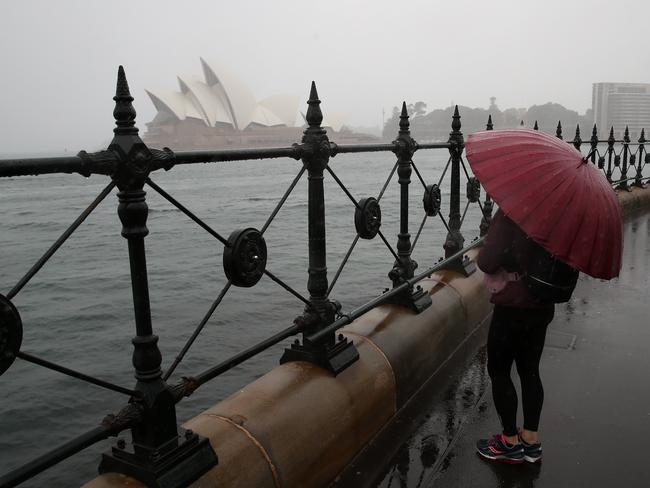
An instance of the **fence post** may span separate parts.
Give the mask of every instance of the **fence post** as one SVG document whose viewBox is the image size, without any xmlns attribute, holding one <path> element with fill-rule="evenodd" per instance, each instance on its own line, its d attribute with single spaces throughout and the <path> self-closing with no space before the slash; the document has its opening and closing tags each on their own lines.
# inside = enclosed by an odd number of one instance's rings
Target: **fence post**
<svg viewBox="0 0 650 488">
<path fill-rule="evenodd" d="M 464 146 L 464 140 L 461 128 L 460 115 L 456 104 L 452 120 L 452 130 L 449 137 L 451 164 L 450 210 L 449 219 L 449 231 L 444 245 L 445 253 L 445 257 L 448 258 L 463 249 L 464 239 L 460 230 L 461 219 L 460 208 L 460 162 Z M 462 269 L 459 260 L 452 268 Z"/>
<path fill-rule="evenodd" d="M 135 121 L 136 114 L 123 68 L 119 66 L 114 113 L 116 124 L 113 139 L 108 148 L 118 160 L 118 168 L 112 176 L 119 190 L 118 214 L 123 227 L 121 234 L 128 242 L 128 247 L 135 318 L 136 336 L 132 342 L 134 346 L 133 359 L 138 397 L 130 400 L 139 407 L 143 420 L 132 428 L 132 445 L 128 446 L 120 442 L 109 452 L 104 454 L 99 468 L 100 472 L 117 472 L 129 475 L 153 487 L 175 487 L 186 486 L 217 464 L 217 459 L 208 440 L 190 431 L 178 428 L 175 409 L 175 398 L 170 388 L 162 378 L 161 367 L 162 357 L 158 345 L 158 337 L 154 335 L 151 318 L 144 237 L 149 233 L 146 225 L 148 209 L 143 188 L 154 158 L 150 150 L 139 137 Z"/>
<path fill-rule="evenodd" d="M 481 237 L 487 234 L 491 221 L 492 214 L 493 208 L 493 203 L 489 193 L 485 190 L 485 199 L 483 205 L 483 214 L 479 229 L 480 229 L 480 235 Z M 487 121 L 486 130 L 493 130 L 493 124 L 492 119 L 490 114 Z"/>
<path fill-rule="evenodd" d="M 394 146 L 393 152 L 396 154 L 398 167 L 397 171 L 400 188 L 400 230 L 398 234 L 397 249 L 398 257 L 388 275 L 393 283 L 393 287 L 397 287 L 414 276 L 414 271 L 418 265 L 411 257 L 412 248 L 409 230 L 409 186 L 411 181 L 412 167 L 412 157 L 418 147 L 416 141 L 410 136 L 410 123 L 406 105 L 403 101 L 399 124 L 398 138 L 393 142 Z M 414 289 L 411 287 L 392 299 L 390 303 L 397 303 L 411 308 L 418 313 L 429 307 L 432 303 L 430 296 L 418 286 Z"/>
<path fill-rule="evenodd" d="M 617 187 L 617 189 L 623 190 L 630 191 L 630 189 L 627 180 L 629 149 L 630 138 L 629 133 L 629 127 L 626 125 L 624 133 L 623 142 L 623 154 L 621 174 L 621 181 Z"/>
<path fill-rule="evenodd" d="M 593 165 L 596 161 L 597 147 L 599 142 L 597 125 L 595 123 L 592 130 L 592 134 L 590 140 L 590 149 L 591 157 L 590 159 Z"/>
<path fill-rule="evenodd" d="M 572 142 L 574 147 L 575 147 L 579 152 L 581 147 L 582 141 L 580 134 L 580 129 L 579 124 L 577 124 L 574 138 Z"/>
<path fill-rule="evenodd" d="M 303 154 L 302 161 L 308 172 L 308 221 L 309 275 L 307 287 L 310 295 L 309 302 L 303 314 L 295 320 L 304 327 L 302 344 L 297 340 L 290 348 L 285 350 L 280 362 L 299 361 L 307 361 L 317 364 L 335 374 L 342 371 L 358 359 L 358 352 L 353 344 L 341 335 L 336 339 L 334 332 L 317 341 L 310 340 L 310 335 L 333 323 L 340 306 L 327 298 L 328 283 L 326 261 L 326 230 L 323 176 L 330 157 L 331 147 L 326 131 L 320 126 L 323 119 L 315 83 L 312 82 L 306 118 L 308 125 L 303 134 L 302 142 Z"/>
<path fill-rule="evenodd" d="M 614 146 L 615 142 L 614 131 L 613 125 L 610 129 L 609 137 L 607 141 L 608 145 L 607 151 L 608 155 L 607 167 L 606 174 L 606 178 L 608 182 L 612 183 L 612 157 L 614 154 Z"/>
<path fill-rule="evenodd" d="M 558 124 L 556 130 L 556 137 L 560 139 L 561 140 L 563 139 L 562 132 L 562 128 L 561 121 L 558 121 Z"/>
<path fill-rule="evenodd" d="M 638 153 L 638 157 L 636 169 L 636 173 L 634 185 L 641 188 L 645 188 L 646 185 L 642 182 L 643 176 L 642 171 L 644 164 L 644 159 L 643 155 L 644 151 L 644 145 L 646 141 L 645 136 L 645 130 L 646 129 L 642 128 L 640 136 L 638 140 L 639 148 Z M 646 164 L 650 162 L 646 152 Z"/>
</svg>

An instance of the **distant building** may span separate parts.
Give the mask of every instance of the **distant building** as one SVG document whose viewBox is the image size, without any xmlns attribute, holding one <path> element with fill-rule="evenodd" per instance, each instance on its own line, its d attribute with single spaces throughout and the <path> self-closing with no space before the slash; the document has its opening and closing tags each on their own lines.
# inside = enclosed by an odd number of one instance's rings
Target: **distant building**
<svg viewBox="0 0 650 488">
<path fill-rule="evenodd" d="M 277 95 L 258 101 L 244 82 L 223 68 L 215 69 L 215 65 L 202 59 L 203 80 L 192 77 L 178 76 L 180 92 L 147 90 L 146 91 L 158 112 L 152 121 L 146 124 L 147 130 L 143 137 L 146 143 L 155 146 L 169 146 L 175 149 L 204 149 L 258 146 L 285 146 L 301 140 L 304 117 L 299 110 L 300 102 L 298 97 L 287 95 Z M 328 135 L 341 142 L 376 139 L 344 130 L 342 114 L 325 111 L 322 126 L 329 128 Z"/>
<path fill-rule="evenodd" d="M 622 138 L 626 125 L 630 132 L 630 138 L 634 141 L 638 140 L 642 128 L 646 128 L 646 137 L 650 138 L 650 112 L 650 84 L 646 83 L 593 83 L 592 104 L 594 119 L 597 126 L 600 138 L 606 138 L 609 134 L 610 128 L 614 126 L 614 134 L 617 139 Z"/>
</svg>

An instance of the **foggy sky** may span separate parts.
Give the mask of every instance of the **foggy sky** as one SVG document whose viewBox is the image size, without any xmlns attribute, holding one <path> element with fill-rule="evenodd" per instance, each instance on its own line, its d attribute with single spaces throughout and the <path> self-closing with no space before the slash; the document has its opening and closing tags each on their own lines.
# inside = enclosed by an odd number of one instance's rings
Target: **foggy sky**
<svg viewBox="0 0 650 488">
<path fill-rule="evenodd" d="M 393 106 L 423 100 L 430 110 L 453 103 L 486 108 L 494 95 L 500 108 L 522 107 L 554 101 L 582 113 L 591 106 L 591 84 L 595 82 L 650 82 L 650 58 L 648 52 L 650 1 L 524 0 L 468 0 L 391 2 L 384 0 L 262 0 L 160 1 L 23 0 L 4 2 L 0 19 L 0 84 L 0 153 L 99 149 L 112 138 L 112 112 L 117 66 L 123 63 L 129 81 L 141 134 L 156 112 L 143 89 L 178 89 L 176 75 L 202 75 L 199 56 L 215 60 L 243 79 L 258 99 L 283 92 L 307 99 L 311 79 L 317 83 L 323 109 L 347 113 L 350 125 L 380 126 L 383 107 L 388 117 Z"/>
</svg>

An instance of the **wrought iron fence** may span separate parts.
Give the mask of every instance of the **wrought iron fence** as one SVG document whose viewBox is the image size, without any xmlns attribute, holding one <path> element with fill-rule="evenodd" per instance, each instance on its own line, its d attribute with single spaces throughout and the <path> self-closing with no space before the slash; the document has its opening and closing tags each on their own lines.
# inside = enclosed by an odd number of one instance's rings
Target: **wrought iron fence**
<svg viewBox="0 0 650 488">
<path fill-rule="evenodd" d="M 640 136 L 636 142 L 631 140 L 628 127 L 625 127 L 623 139 L 614 139 L 615 127 L 610 128 L 609 137 L 605 140 L 598 140 L 598 127 L 594 124 L 589 141 L 583 141 L 579 125 L 577 125 L 573 139 L 566 141 L 580 151 L 583 145 L 588 145 L 587 159 L 603 171 L 607 179 L 615 189 L 628 190 L 632 187 L 644 188 L 649 177 L 643 177 L 643 171 L 646 165 L 650 164 L 650 156 L 645 147 L 645 129 L 641 130 Z M 563 128 L 560 120 L 556 129 L 556 137 L 563 140 Z M 533 129 L 538 130 L 536 121 Z"/>
<path fill-rule="evenodd" d="M 178 426 L 175 405 L 205 383 L 292 336 L 302 334 L 283 354 L 280 363 L 301 359 L 318 364 L 336 375 L 359 359 L 354 345 L 336 331 L 380 304 L 397 303 L 419 313 L 432 304 L 429 296 L 418 286 L 418 282 L 443 268 L 470 275 L 473 264 L 463 255 L 482 241 L 477 238 L 468 246 L 461 231 L 468 211 L 473 203 L 481 211 L 480 236 L 487 232 L 494 205 L 488 194 L 482 202 L 480 184 L 471 174 L 463 156 L 464 142 L 458 108 L 453 114 L 448 142 L 419 144 L 410 136 L 409 117 L 403 103 L 397 137 L 391 144 L 336 145 L 321 125 L 323 118 L 316 88 L 312 82 L 302 141 L 289 147 L 178 152 L 147 147 L 140 138 L 135 123 L 135 112 L 123 68 L 119 67 L 113 116 L 116 122 L 113 139 L 105 151 L 90 153 L 82 150 L 77 156 L 0 161 L 0 177 L 65 173 L 78 173 L 84 176 L 101 175 L 110 179 L 104 189 L 12 288 L 0 298 L 0 374 L 4 373 L 17 358 L 128 396 L 130 401 L 117 413 L 107 415 L 98 426 L 0 478 L 0 486 L 14 486 L 87 447 L 130 428 L 132 441 L 128 446 L 122 438 L 102 457 L 99 472 L 114 471 L 128 474 L 152 486 L 184 486 L 217 464 L 217 457 L 207 440 Z M 21 350 L 22 321 L 13 299 L 93 211 L 117 187 L 118 214 L 128 246 L 136 335 L 133 341 L 133 364 L 137 381 L 133 390 L 71 369 Z M 223 266 L 227 281 L 166 371 L 162 370 L 162 357 L 152 323 L 145 246 L 148 210 L 145 187 L 149 187 L 223 245 Z M 260 229 L 245 226 L 225 236 L 153 181 L 156 172 L 187 164 L 279 158 L 302 160 L 302 166 Z M 237 287 L 253 287 L 265 276 L 305 305 L 303 310 L 287 328 L 205 370 L 174 383 L 168 381 L 227 294 Z M 267 265 L 268 256 L 265 233 L 305 174 L 307 179 L 308 261 L 307 297 L 292 287 Z M 366 303 L 350 310 L 330 296 L 359 241 L 380 238 L 394 261 L 388 272 L 392 287 Z M 623 189 L 644 184 L 643 169 L 649 161 L 643 132 L 637 143 L 632 143 L 627 135 L 621 140 L 598 141 L 595 126 L 587 158 L 603 170 L 610 182 Z M 330 177 L 350 200 L 356 234 L 330 282 L 327 276 L 324 177 Z M 330 164 L 330 159 L 345 153 L 393 152 L 397 159 L 377 195 L 354 196 Z M 412 254 L 428 220 L 438 218 L 447 235 L 444 245 L 445 258 L 418 273 Z M 399 188 L 399 230 L 395 247 L 382 230 L 381 200 L 397 172 Z M 437 182 L 428 184 L 412 158 L 422 150 L 448 150 L 448 160 Z M 415 237 L 411 241 L 409 196 L 413 174 L 422 187 L 422 215 Z M 442 214 L 442 183 L 449 182 L 448 218 Z M 579 150 L 583 145 L 578 127 L 572 143 Z M 461 208 L 463 175 L 465 183 L 465 208 Z M 556 136 L 563 137 L 560 123 Z M 491 117 L 486 128 L 493 129 Z M 636 175 L 627 177 L 631 168 Z"/>
<path fill-rule="evenodd" d="M 482 211 L 481 232 L 486 232 L 493 207 L 489 199 L 481 204 L 479 182 L 471 175 L 463 157 L 463 138 L 458 110 L 454 112 L 449 140 L 445 143 L 419 144 L 410 136 L 409 119 L 404 103 L 396 140 L 387 144 L 338 145 L 331 141 L 321 124 L 323 119 L 315 83 L 311 87 L 303 139 L 292 147 L 182 152 L 147 147 L 140 138 L 135 123 L 135 112 L 123 68 L 119 67 L 114 112 L 116 124 L 113 140 L 105 151 L 90 153 L 82 150 L 77 156 L 0 161 L 0 177 L 65 173 L 78 173 L 84 176 L 101 175 L 111 179 L 101 192 L 6 295 L 0 295 L 0 373 L 4 373 L 17 358 L 128 396 L 130 400 L 118 413 L 107 415 L 98 426 L 0 478 L 0 486 L 14 486 L 91 445 L 130 428 L 132 441 L 129 445 L 121 438 L 102 458 L 99 472 L 114 471 L 129 474 L 153 487 L 170 483 L 183 486 L 217 464 L 217 457 L 207 440 L 178 426 L 175 404 L 204 384 L 290 336 L 302 334 L 284 353 L 279 362 L 304 360 L 316 363 L 336 375 L 359 359 L 355 346 L 336 331 L 378 305 L 395 302 L 419 313 L 431 304 L 431 298 L 416 283 L 440 269 L 451 268 L 467 275 L 473 264 L 462 256 L 481 241 L 476 239 L 466 247 L 461 229 L 470 205 L 476 204 Z M 23 321 L 13 299 L 93 211 L 116 187 L 122 237 L 127 238 L 136 332 L 133 356 L 136 385 L 131 389 L 88 375 L 21 350 Z M 152 324 L 144 237 L 148 235 L 146 185 L 178 209 L 223 246 L 223 269 L 228 280 L 169 367 L 162 371 L 162 357 Z M 225 236 L 153 181 L 156 172 L 187 164 L 277 158 L 289 158 L 303 161 L 301 167 L 261 228 L 243 227 Z M 199 373 L 174 383 L 167 382 L 225 297 L 235 287 L 254 287 L 264 275 L 304 304 L 304 309 L 289 327 L 243 351 Z M 290 286 L 267 265 L 266 231 L 299 182 L 306 174 L 308 189 L 308 265 L 307 296 Z M 349 311 L 330 296 L 359 240 L 380 239 L 394 260 L 388 272 L 392 287 L 370 301 Z M 357 233 L 330 283 L 327 276 L 324 177 L 332 178 L 350 201 Z M 397 159 L 377 196 L 354 196 L 330 164 L 330 159 L 344 153 L 393 152 Z M 428 220 L 438 217 L 448 235 L 444 244 L 445 258 L 418 273 L 412 253 Z M 381 201 L 396 172 L 399 186 L 399 233 L 394 247 L 382 230 Z M 415 152 L 425 150 L 447 150 L 450 156 L 438 181 L 428 185 L 413 159 Z M 409 195 L 413 172 L 423 189 L 422 219 L 415 237 L 411 241 Z M 442 215 L 442 182 L 450 181 L 449 218 Z M 461 180 L 465 174 L 467 203 L 461 215 Z"/>
</svg>

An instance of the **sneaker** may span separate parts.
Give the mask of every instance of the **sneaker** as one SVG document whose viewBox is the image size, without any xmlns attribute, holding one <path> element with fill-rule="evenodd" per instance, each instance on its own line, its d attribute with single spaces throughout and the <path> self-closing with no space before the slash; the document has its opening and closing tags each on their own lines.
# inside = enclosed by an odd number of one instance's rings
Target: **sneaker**
<svg viewBox="0 0 650 488">
<path fill-rule="evenodd" d="M 477 452 L 483 457 L 487 459 L 504 462 L 512 464 L 519 464 L 524 462 L 524 449 L 521 443 L 514 445 L 508 444 L 503 434 L 496 434 L 490 439 L 482 439 L 477 442 Z"/>
<path fill-rule="evenodd" d="M 542 458 L 542 450 L 541 443 L 527 444 L 520 436 L 519 439 L 524 451 L 524 460 L 528 462 L 533 463 L 541 462 Z"/>
</svg>

